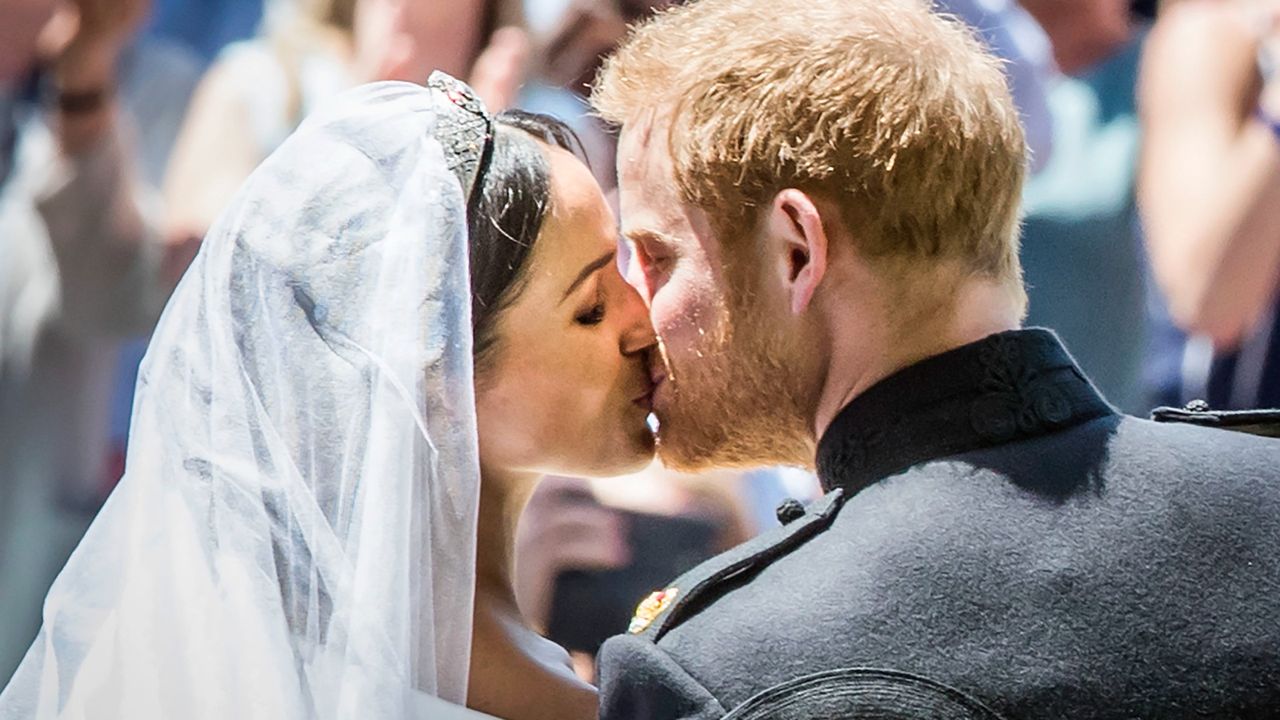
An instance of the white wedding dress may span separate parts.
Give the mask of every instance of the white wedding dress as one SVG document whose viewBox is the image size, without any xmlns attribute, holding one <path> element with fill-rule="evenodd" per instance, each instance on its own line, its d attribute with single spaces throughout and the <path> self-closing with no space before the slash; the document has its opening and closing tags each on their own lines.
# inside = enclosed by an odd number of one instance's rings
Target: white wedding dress
<svg viewBox="0 0 1280 720">
<path fill-rule="evenodd" d="M 456 142 L 457 96 L 404 83 L 382 83 L 351 90 L 308 120 L 252 174 L 214 228 L 164 312 L 141 368 L 125 477 L 56 581 L 45 602 L 42 631 L 0 699 L 2 720 L 115 719 L 447 718 L 476 716 L 455 706 L 465 701 L 470 655 L 479 474 L 474 411 L 465 192 L 442 148 Z"/>
</svg>

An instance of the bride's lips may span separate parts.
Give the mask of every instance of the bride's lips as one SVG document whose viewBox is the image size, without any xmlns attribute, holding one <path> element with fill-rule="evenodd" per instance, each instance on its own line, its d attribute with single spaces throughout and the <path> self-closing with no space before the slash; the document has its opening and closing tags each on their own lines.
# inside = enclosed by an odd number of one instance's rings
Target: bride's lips
<svg viewBox="0 0 1280 720">
<path fill-rule="evenodd" d="M 665 375 L 660 375 L 650 378 L 643 393 L 636 397 L 633 401 L 634 404 L 650 411 L 653 409 L 654 397 L 659 387 L 665 379 Z"/>
<path fill-rule="evenodd" d="M 644 391 L 633 399 L 633 404 L 647 410 L 652 410 L 653 386 L 647 385 Z"/>
<path fill-rule="evenodd" d="M 666 375 L 658 375 L 650 378 L 646 392 L 634 401 L 638 405 L 652 411 L 654 407 L 654 400 L 659 388 L 666 379 Z"/>
</svg>

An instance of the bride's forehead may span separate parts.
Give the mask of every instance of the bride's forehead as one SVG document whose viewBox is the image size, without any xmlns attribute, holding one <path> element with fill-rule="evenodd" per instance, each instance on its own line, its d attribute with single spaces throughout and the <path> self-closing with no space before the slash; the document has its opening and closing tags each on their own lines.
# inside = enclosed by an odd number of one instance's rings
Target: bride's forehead
<svg viewBox="0 0 1280 720">
<path fill-rule="evenodd" d="M 553 198 L 553 209 L 556 204 L 568 204 L 575 208 L 593 208 L 604 201 L 603 194 L 599 185 L 585 163 L 572 153 L 562 148 L 543 144 L 543 148 L 548 162 Z"/>
<path fill-rule="evenodd" d="M 617 232 L 608 209 L 606 205 L 599 216 L 583 207 L 567 214 L 549 213 L 544 222 L 530 258 L 530 280 L 537 288 L 530 287 L 531 294 L 554 294 L 558 302 L 561 295 L 588 266 L 597 265 L 602 256 L 617 250 Z M 613 265 L 605 264 L 604 270 Z"/>
<path fill-rule="evenodd" d="M 550 206 L 543 225 L 543 232 L 554 232 L 573 236 L 574 245 L 586 245 L 586 252 L 595 255 L 602 243 L 611 244 L 616 236 L 616 221 L 599 185 L 585 164 L 571 153 L 558 148 L 550 148 L 547 152 L 550 175 Z"/>
</svg>

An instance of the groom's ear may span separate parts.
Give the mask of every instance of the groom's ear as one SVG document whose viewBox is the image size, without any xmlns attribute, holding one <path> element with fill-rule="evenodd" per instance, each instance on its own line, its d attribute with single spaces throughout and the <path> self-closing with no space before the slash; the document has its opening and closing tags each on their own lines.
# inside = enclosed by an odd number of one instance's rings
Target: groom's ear
<svg viewBox="0 0 1280 720">
<path fill-rule="evenodd" d="M 765 225 L 770 262 L 775 264 L 790 302 L 790 309 L 793 315 L 802 314 L 809 306 L 826 273 L 828 258 L 828 236 L 817 206 L 809 195 L 797 189 L 789 188 L 781 191 L 775 195 L 768 210 Z"/>
</svg>

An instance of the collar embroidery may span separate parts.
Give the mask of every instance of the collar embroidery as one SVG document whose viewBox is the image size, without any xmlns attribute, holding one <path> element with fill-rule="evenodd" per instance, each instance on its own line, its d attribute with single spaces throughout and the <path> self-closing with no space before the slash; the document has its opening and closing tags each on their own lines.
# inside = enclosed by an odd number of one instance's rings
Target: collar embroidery
<svg viewBox="0 0 1280 720">
<path fill-rule="evenodd" d="M 817 471 L 825 489 L 843 487 L 849 496 L 881 479 L 926 461 L 1048 433 L 1115 412 L 1082 373 L 1051 330 L 1032 329 L 1003 332 L 917 363 L 880 382 L 855 399 L 840 412 L 818 444 Z"/>
</svg>

